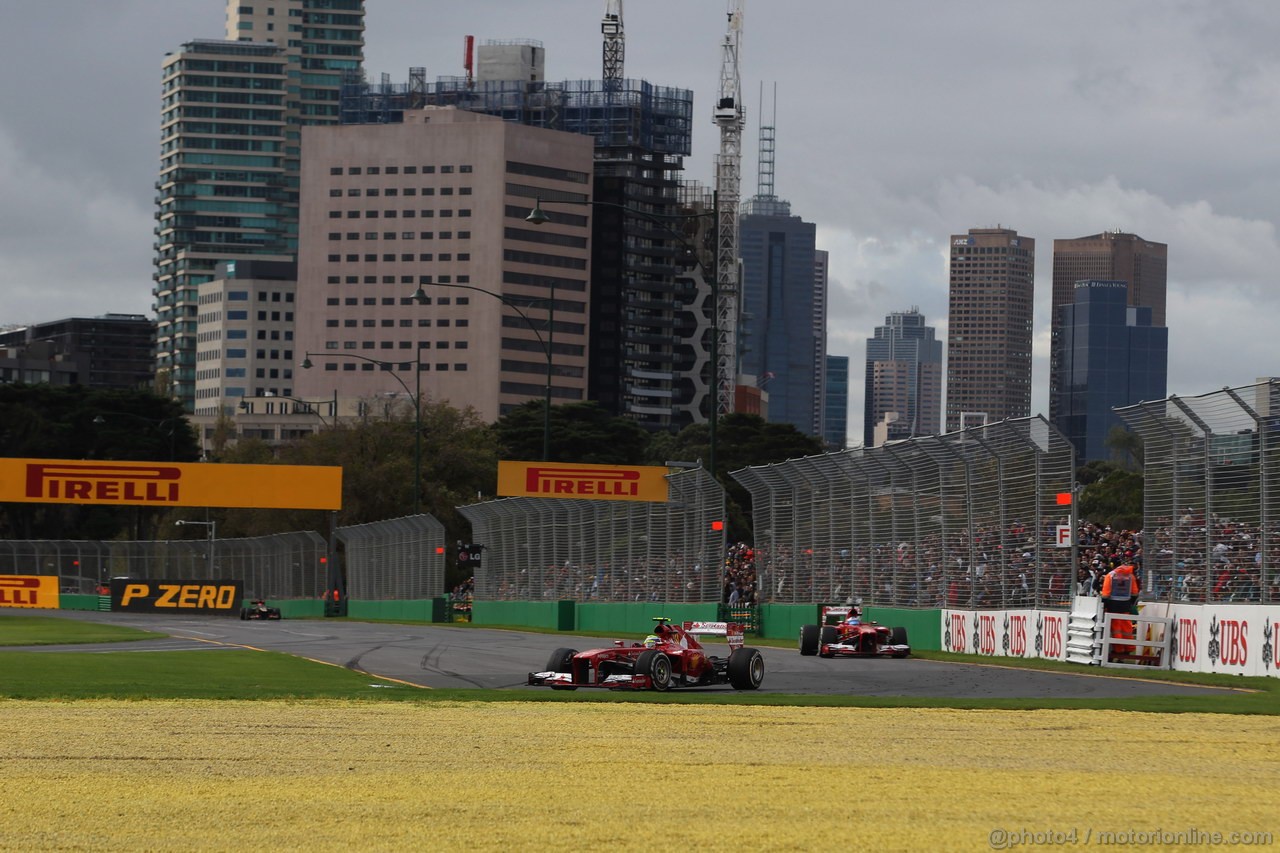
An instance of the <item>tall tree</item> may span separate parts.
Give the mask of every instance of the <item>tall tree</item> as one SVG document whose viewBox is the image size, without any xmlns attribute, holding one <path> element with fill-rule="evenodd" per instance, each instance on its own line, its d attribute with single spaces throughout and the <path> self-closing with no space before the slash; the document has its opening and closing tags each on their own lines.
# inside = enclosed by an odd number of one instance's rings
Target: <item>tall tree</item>
<svg viewBox="0 0 1280 853">
<path fill-rule="evenodd" d="M 821 440 L 802 433 L 791 424 L 769 423 L 757 414 L 733 413 L 719 418 L 717 433 L 716 476 L 727 492 L 728 534 L 731 540 L 752 541 L 751 494 L 730 476 L 729 472 L 753 465 L 764 465 L 804 456 L 821 454 L 824 450 Z M 707 424 L 695 424 L 683 429 L 668 448 L 669 458 L 688 461 L 710 460 L 710 432 Z"/>
<path fill-rule="evenodd" d="M 199 458 L 198 442 L 179 403 L 146 390 L 97 389 L 86 386 L 0 385 L 0 456 L 21 458 L 189 461 Z M 120 536 L 149 536 L 158 513 L 144 508 L 15 503 L 0 505 L 0 535 L 12 538 L 48 538 L 111 539 Z"/>
<path fill-rule="evenodd" d="M 644 463 L 650 434 L 632 420 L 611 415 L 596 402 L 583 402 L 551 407 L 550 416 L 550 459 L 545 461 L 577 463 L 635 465 Z M 544 427 L 544 403 L 536 400 L 524 403 L 505 414 L 493 425 L 500 443 L 502 459 L 531 461 L 542 460 Z"/>
</svg>

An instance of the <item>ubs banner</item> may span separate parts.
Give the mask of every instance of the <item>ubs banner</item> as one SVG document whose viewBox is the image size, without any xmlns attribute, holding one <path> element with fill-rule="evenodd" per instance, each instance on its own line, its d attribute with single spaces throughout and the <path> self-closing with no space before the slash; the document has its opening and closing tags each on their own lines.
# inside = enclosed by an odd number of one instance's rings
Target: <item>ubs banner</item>
<svg viewBox="0 0 1280 853">
<path fill-rule="evenodd" d="M 976 611 L 945 609 L 941 611 L 944 651 L 982 655 L 1065 660 L 1068 615 L 1067 611 L 1024 610 Z"/>
<path fill-rule="evenodd" d="M 59 609 L 59 595 L 58 576 L 49 576 L 0 575 L 0 607 Z"/>
<path fill-rule="evenodd" d="M 0 458 L 0 502 L 23 502 L 114 505 L 316 509 L 333 510 L 341 508 L 341 467 L 321 466 L 253 465 L 202 463 L 125 462 Z"/>
<path fill-rule="evenodd" d="M 179 580 L 161 579 L 143 580 L 124 578 L 112 578 L 110 587 L 112 611 L 222 615 L 238 615 L 243 595 L 243 582 L 239 580 Z"/>
</svg>

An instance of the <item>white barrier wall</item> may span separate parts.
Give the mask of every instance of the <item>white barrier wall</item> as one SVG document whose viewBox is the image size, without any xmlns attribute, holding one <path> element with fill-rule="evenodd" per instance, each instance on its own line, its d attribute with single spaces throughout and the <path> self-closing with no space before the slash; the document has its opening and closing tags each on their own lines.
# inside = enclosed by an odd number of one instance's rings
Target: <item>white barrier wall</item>
<svg viewBox="0 0 1280 853">
<path fill-rule="evenodd" d="M 1280 677 L 1280 605 L 1182 604 L 1143 602 L 1142 614 L 1171 617 L 1174 634 L 1171 657 L 1173 670 Z M 1061 610 L 1003 610 L 981 611 L 943 609 L 940 616 L 944 651 L 999 657 L 1043 658 L 1065 660 L 1066 637 L 1069 612 Z"/>
</svg>

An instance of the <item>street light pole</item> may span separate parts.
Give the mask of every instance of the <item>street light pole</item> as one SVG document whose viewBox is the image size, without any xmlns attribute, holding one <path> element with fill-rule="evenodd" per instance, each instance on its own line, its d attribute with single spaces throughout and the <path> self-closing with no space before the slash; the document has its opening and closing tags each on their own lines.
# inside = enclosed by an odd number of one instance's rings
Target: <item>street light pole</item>
<svg viewBox="0 0 1280 853">
<path fill-rule="evenodd" d="M 518 297 L 504 294 L 467 284 L 441 283 L 432 283 L 427 286 L 469 290 L 487 295 L 496 299 L 516 312 L 535 335 L 544 352 L 546 363 L 544 404 L 543 409 L 543 425 L 542 462 L 550 461 L 550 438 L 551 434 L 550 419 L 552 400 L 553 355 L 555 298 L 555 284 L 552 280 L 549 299 L 542 299 L 535 297 Z M 542 302 L 547 305 L 547 337 L 544 339 L 537 326 L 519 306 L 517 300 L 529 303 Z M 428 298 L 422 284 L 409 297 L 419 305 L 425 304 Z"/>
<path fill-rule="evenodd" d="M 415 411 L 414 450 L 413 515 L 421 514 L 422 402 L 421 397 L 421 381 L 422 363 L 420 359 L 420 352 L 415 354 L 415 391 L 411 393 L 407 385 L 392 369 L 396 363 L 374 359 L 352 353 L 318 353 L 306 352 L 301 367 L 309 370 L 313 365 L 311 360 L 312 356 L 319 358 L 348 358 L 360 360 L 379 366 L 384 372 L 388 372 L 401 386 L 407 395 L 411 395 Z M 336 408 L 337 393 L 335 388 L 335 412 Z"/>
<path fill-rule="evenodd" d="M 205 521 L 185 520 L 178 520 L 174 522 L 175 526 L 183 526 L 190 525 L 203 526 L 208 528 L 208 550 L 207 559 L 209 580 L 214 579 L 215 567 L 215 556 L 216 528 L 217 524 L 216 520 Z"/>
</svg>

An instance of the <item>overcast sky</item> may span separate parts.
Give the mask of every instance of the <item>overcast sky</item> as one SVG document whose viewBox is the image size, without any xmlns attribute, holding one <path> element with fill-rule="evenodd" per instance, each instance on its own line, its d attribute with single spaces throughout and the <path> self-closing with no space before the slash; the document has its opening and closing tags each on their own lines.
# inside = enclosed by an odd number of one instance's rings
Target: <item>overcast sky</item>
<svg viewBox="0 0 1280 853">
<path fill-rule="evenodd" d="M 761 85 L 765 90 L 764 114 L 776 127 L 775 192 L 818 229 L 818 246 L 831 252 L 829 352 L 852 358 L 850 435 L 860 436 L 865 339 L 888 313 L 917 306 L 946 340 L 948 235 L 1000 224 L 1037 239 L 1034 412 L 1047 412 L 1047 368 L 1052 241 L 1119 229 L 1169 245 L 1170 393 L 1194 395 L 1277 373 L 1280 256 L 1276 231 L 1279 204 L 1280 4 L 1271 0 L 978 0 L 966 4 L 936 0 L 747 0 L 741 71 L 748 116 L 743 173 L 743 197 L 755 193 Z M 151 314 L 153 194 L 159 155 L 160 64 L 165 53 L 194 38 L 223 38 L 223 0 L 44 0 L 6 5 L 3 61 L 9 82 L 0 93 L 0 325 L 115 312 Z M 369 75 L 405 82 L 411 66 L 426 67 L 427 77 L 462 75 L 463 38 L 541 40 L 550 80 L 600 78 L 602 0 L 367 0 L 366 65 Z M 626 76 L 694 90 L 694 150 L 685 174 L 709 184 L 719 140 L 709 114 L 718 89 L 725 0 L 634 0 L 626 5 Z"/>
</svg>

